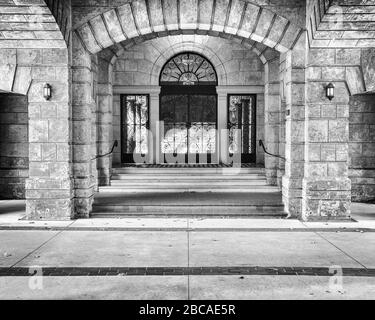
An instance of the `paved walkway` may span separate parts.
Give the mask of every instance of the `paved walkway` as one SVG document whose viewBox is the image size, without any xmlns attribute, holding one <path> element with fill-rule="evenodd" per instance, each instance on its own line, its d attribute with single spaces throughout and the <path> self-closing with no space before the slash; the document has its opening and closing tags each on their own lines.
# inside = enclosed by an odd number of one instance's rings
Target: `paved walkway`
<svg viewBox="0 0 375 320">
<path fill-rule="evenodd" d="M 288 299 L 324 299 L 375 298 L 375 205 L 355 205 L 354 215 L 360 222 L 322 223 L 303 223 L 297 220 L 269 219 L 96 219 L 56 222 L 34 222 L 18 220 L 24 214 L 23 202 L 0 202 L 0 298 L 63 299 L 83 299 L 88 298 L 111 299 Z M 40 285 L 38 275 L 44 275 Z M 344 278 L 336 276 L 342 273 Z"/>
</svg>

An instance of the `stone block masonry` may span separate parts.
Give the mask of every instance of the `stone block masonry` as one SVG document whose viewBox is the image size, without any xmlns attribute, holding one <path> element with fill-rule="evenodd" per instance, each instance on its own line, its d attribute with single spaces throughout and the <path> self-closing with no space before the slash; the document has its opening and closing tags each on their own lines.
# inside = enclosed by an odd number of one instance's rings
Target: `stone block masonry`
<svg viewBox="0 0 375 320">
<path fill-rule="evenodd" d="M 174 55 L 186 51 L 194 51 L 207 57 L 215 66 L 219 81 L 218 96 L 221 126 L 226 123 L 226 94 L 235 87 L 246 87 L 257 94 L 257 138 L 265 141 L 269 150 L 286 158 L 285 162 L 271 158 L 265 160 L 268 183 L 282 185 L 285 210 L 292 216 L 307 220 L 349 219 L 351 201 L 373 201 L 375 196 L 374 98 L 364 93 L 374 92 L 375 86 L 375 5 L 373 1 L 221 0 L 131 0 L 102 1 L 4 0 L 0 2 L 0 174 L 0 192 L 3 197 L 26 198 L 26 211 L 28 219 L 67 219 L 90 216 L 96 186 L 109 184 L 111 171 L 111 157 L 94 160 L 97 155 L 109 151 L 113 139 L 120 136 L 120 94 L 137 86 L 139 93 L 146 94 L 142 88 L 151 87 L 150 105 L 154 106 L 154 118 L 158 109 L 158 88 L 160 71 L 165 62 Z M 324 87 L 331 82 L 335 85 L 335 98 L 328 101 Z M 52 85 L 52 98 L 46 100 L 43 96 L 44 83 Z M 113 157 L 115 163 L 120 161 L 118 148 Z M 264 154 L 257 154 L 258 163 L 264 163 Z"/>
</svg>

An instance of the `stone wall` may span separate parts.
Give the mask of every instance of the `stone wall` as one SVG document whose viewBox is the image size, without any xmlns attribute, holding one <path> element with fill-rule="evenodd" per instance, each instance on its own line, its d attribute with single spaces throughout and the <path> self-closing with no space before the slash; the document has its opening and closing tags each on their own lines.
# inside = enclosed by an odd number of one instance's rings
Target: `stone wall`
<svg viewBox="0 0 375 320">
<path fill-rule="evenodd" d="M 114 71 L 114 86 L 123 85 L 159 85 L 159 78 L 160 72 L 165 63 L 174 55 L 186 51 L 191 51 L 199 53 L 203 55 L 212 62 L 218 75 L 218 85 L 239 85 L 243 86 L 252 85 L 264 85 L 264 68 L 261 61 L 255 53 L 234 41 L 212 37 L 193 35 L 190 36 L 172 36 L 154 39 L 128 49 L 116 60 Z"/>
<path fill-rule="evenodd" d="M 28 176 L 29 160 L 28 129 L 28 116 L 27 99 L 25 96 L 9 94 L 0 94 L 0 199 L 25 199 L 25 181 Z"/>
<path fill-rule="evenodd" d="M 365 95 L 358 95 L 351 97 L 350 104 L 350 128 L 349 126 L 350 142 L 349 146 L 350 154 L 349 176 L 352 182 L 352 201 L 375 201 L 375 94 L 367 94 Z"/>
</svg>

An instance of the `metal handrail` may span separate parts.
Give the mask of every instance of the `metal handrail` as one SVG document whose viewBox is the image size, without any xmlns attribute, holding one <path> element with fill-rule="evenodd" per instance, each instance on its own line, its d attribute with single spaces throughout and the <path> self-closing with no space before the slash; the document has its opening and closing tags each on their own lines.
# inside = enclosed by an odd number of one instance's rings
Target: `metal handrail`
<svg viewBox="0 0 375 320">
<path fill-rule="evenodd" d="M 259 140 L 259 146 L 261 146 L 266 154 L 267 154 L 274 157 L 279 158 L 285 161 L 286 161 L 286 158 L 279 155 L 272 154 L 267 151 L 265 146 L 262 140 Z"/>
<path fill-rule="evenodd" d="M 105 157 L 112 154 L 114 151 L 114 150 L 118 145 L 118 140 L 115 140 L 113 145 L 111 151 L 105 154 L 96 156 L 96 157 L 91 160 L 95 160 L 99 158 Z"/>
</svg>

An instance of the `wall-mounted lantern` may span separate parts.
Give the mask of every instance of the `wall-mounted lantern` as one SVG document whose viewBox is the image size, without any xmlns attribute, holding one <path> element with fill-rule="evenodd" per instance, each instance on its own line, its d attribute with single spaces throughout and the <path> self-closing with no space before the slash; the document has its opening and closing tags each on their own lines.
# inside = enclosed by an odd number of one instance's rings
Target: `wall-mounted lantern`
<svg viewBox="0 0 375 320">
<path fill-rule="evenodd" d="M 335 87 L 333 83 L 329 83 L 326 87 L 326 94 L 327 98 L 331 101 L 334 97 L 334 91 Z"/>
<path fill-rule="evenodd" d="M 52 88 L 50 84 L 46 83 L 43 88 L 43 95 L 46 100 L 50 100 L 52 96 Z"/>
</svg>

